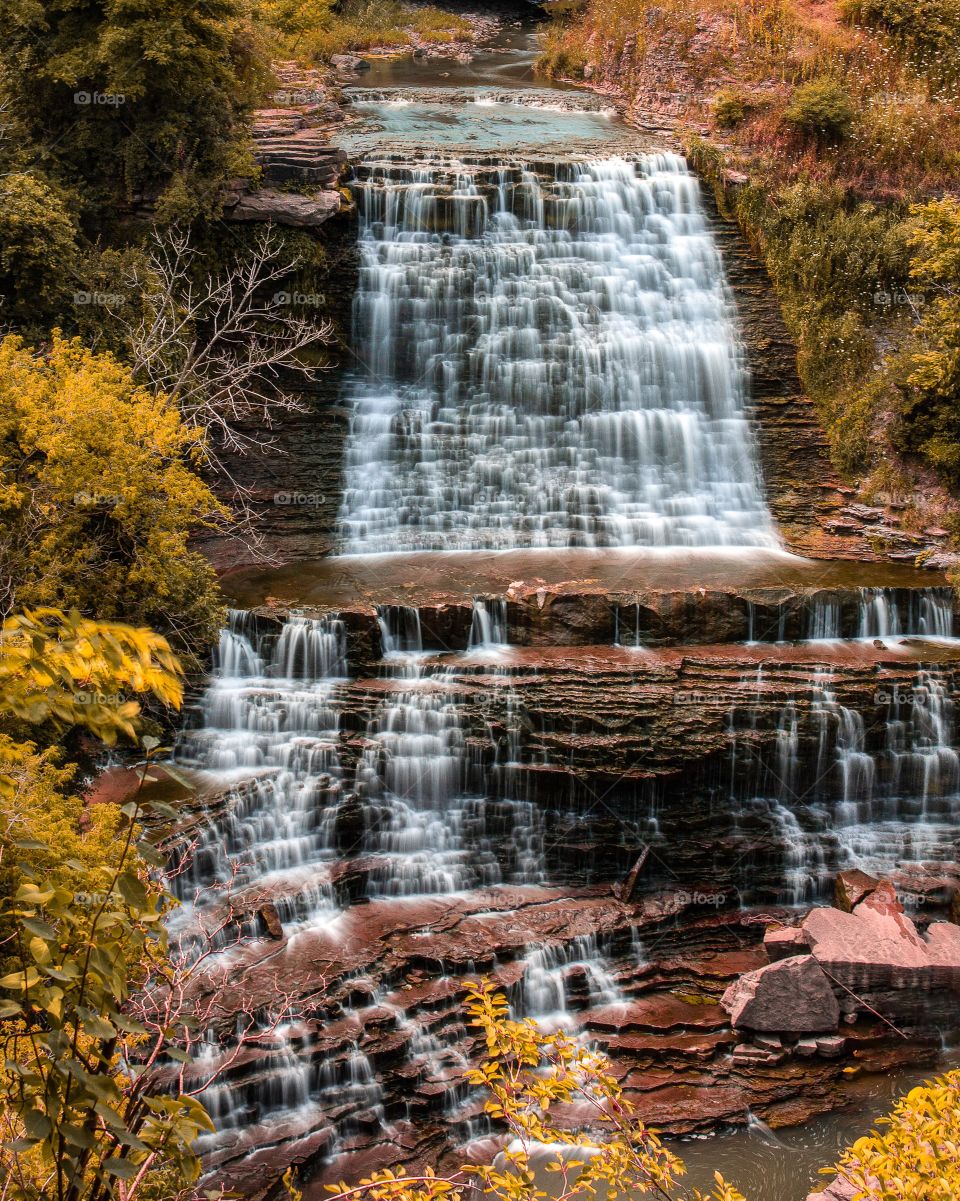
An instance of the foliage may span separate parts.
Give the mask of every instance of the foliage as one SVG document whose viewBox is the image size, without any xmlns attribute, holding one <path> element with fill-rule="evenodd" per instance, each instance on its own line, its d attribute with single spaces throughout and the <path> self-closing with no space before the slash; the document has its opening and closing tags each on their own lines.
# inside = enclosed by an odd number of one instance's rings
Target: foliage
<svg viewBox="0 0 960 1201">
<path fill-rule="evenodd" d="M 247 161 L 244 116 L 264 86 L 265 66 L 255 32 L 245 20 L 241 0 L 208 0 L 200 6 L 187 0 L 131 0 L 119 5 L 105 0 L 0 0 L 5 36 L 0 52 L 6 105 L 26 130 L 48 172 L 75 187 L 86 208 L 129 202 L 142 193 L 158 198 L 160 215 L 187 217 L 216 210 L 220 186 Z"/>
<path fill-rule="evenodd" d="M 839 142 L 849 135 L 853 124 L 854 109 L 847 91 L 838 80 L 829 77 L 812 80 L 800 85 L 794 92 L 790 103 L 784 113 L 784 120 L 803 132 L 827 143 Z"/>
<path fill-rule="evenodd" d="M 713 105 L 713 113 L 715 120 L 720 127 L 728 128 L 737 126 L 745 120 L 747 113 L 747 100 L 743 93 L 724 89 L 716 94 Z"/>
<path fill-rule="evenodd" d="M 473 34 L 470 23 L 457 15 L 431 5 L 409 5 L 390 0 L 346 0 L 343 4 L 330 0 L 259 0 L 256 10 L 259 16 L 275 33 L 283 51 L 303 57 L 324 61 L 334 54 L 377 47 L 394 48 L 409 44 L 413 34 L 435 43 L 469 40 Z"/>
<path fill-rule="evenodd" d="M 856 1190 L 851 1201 L 953 1201 L 960 1193 L 960 1071 L 952 1071 L 924 1086 L 915 1088 L 897 1102 L 891 1114 L 877 1123 L 884 1128 L 859 1139 L 844 1153 L 836 1167 L 824 1171 L 838 1171 Z"/>
<path fill-rule="evenodd" d="M 919 318 L 913 337 L 904 354 L 909 370 L 904 386 L 899 439 L 902 448 L 920 455 L 953 485 L 960 485 L 960 202 L 950 197 L 912 208 L 914 222 L 911 243 L 914 252 L 910 273 L 911 282 L 918 287 Z"/>
<path fill-rule="evenodd" d="M 5 887 L 0 919 L 8 932 L 0 1005 L 3 1068 L 0 1077 L 0 1164 L 5 1178 L 4 1195 L 19 1201 L 102 1201 L 116 1197 L 129 1201 L 157 1176 L 172 1181 L 195 1180 L 200 1167 L 191 1147 L 198 1133 L 211 1128 L 208 1115 L 193 1097 L 156 1091 L 156 1074 L 144 1069 L 164 1046 L 129 1010 L 131 991 L 167 969 L 166 933 L 162 921 L 166 900 L 136 848 L 142 806 L 136 799 L 120 809 L 104 805 L 83 824 L 81 802 L 62 794 L 73 772 L 55 765 L 54 754 L 0 737 L 0 783 L 6 815 L 0 837 Z M 165 640 L 149 632 L 48 611 L 20 616 L 6 623 L 0 643 L 0 715 L 65 727 L 79 723 L 99 737 L 138 733 L 139 703 L 132 698 L 115 708 L 82 701 L 87 690 L 145 695 L 179 707 L 182 673 Z M 149 753 L 156 741 L 144 738 Z"/>
<path fill-rule="evenodd" d="M 166 639 L 147 629 L 138 629 L 121 624 L 98 622 L 51 608 L 14 615 L 5 622 L 0 633 L 0 705 L 11 716 L 34 725 L 51 721 L 61 729 L 81 724 L 110 745 L 121 735 L 134 739 L 140 708 L 138 701 L 121 699 L 122 694 L 148 693 L 166 705 L 178 708 L 182 701 L 182 670 Z"/>
<path fill-rule="evenodd" d="M 375 1201 L 460 1201 L 468 1187 L 516 1201 L 539 1201 L 547 1194 L 560 1201 L 602 1190 L 607 1197 L 653 1194 L 670 1199 L 685 1167 L 635 1115 L 602 1054 L 584 1047 L 562 1032 L 546 1033 L 534 1020 L 511 1021 L 507 1000 L 490 981 L 483 981 L 467 993 L 471 1026 L 479 1032 L 487 1048 L 482 1066 L 466 1073 L 468 1082 L 489 1092 L 484 1111 L 507 1130 L 508 1143 L 491 1165 L 466 1165 L 449 1177 L 439 1177 L 431 1169 L 414 1178 L 401 1170 L 377 1172 L 352 1189 L 346 1182 L 326 1187 L 339 1199 L 362 1192 Z M 582 1105 L 591 1115 L 591 1138 L 569 1131 L 557 1115 L 570 1104 Z M 716 1187 L 707 1195 L 696 1189 L 686 1195 L 690 1201 L 744 1201 L 743 1195 L 716 1173 Z M 537 1151 L 549 1151 L 545 1171 L 559 1178 L 546 1194 L 537 1176 Z"/>
<path fill-rule="evenodd" d="M 849 19 L 888 31 L 895 43 L 904 49 L 919 72 L 929 75 L 934 83 L 941 86 L 956 81 L 960 70 L 957 47 L 960 36 L 960 0 L 846 0 L 841 7 Z"/>
<path fill-rule="evenodd" d="M 212 570 L 187 541 L 194 526 L 216 520 L 223 512 L 195 471 L 203 457 L 203 434 L 187 428 L 168 400 L 136 385 L 129 370 L 109 355 L 93 353 L 56 335 L 47 354 L 32 354 L 16 336 L 0 341 L 0 592 L 4 611 L 39 605 L 74 607 L 86 614 L 149 625 L 172 635 L 180 649 L 197 650 L 209 645 L 223 621 Z"/>
<path fill-rule="evenodd" d="M 75 221 L 60 193 L 38 175 L 25 172 L 10 172 L 0 179 L 0 293 L 3 299 L 2 318 L 23 327 L 41 325 L 61 312 L 76 287 L 74 275 L 77 254 Z"/>
</svg>

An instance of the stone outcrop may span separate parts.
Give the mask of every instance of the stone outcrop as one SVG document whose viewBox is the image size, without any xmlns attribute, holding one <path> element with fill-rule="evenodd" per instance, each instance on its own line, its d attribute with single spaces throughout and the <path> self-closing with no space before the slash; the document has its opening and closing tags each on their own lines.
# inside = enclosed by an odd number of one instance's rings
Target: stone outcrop
<svg viewBox="0 0 960 1201">
<path fill-rule="evenodd" d="M 341 206 L 341 195 L 337 192 L 321 192 L 308 196 L 265 188 L 240 195 L 233 205 L 224 209 L 224 219 L 238 222 L 269 222 L 298 229 L 317 230 L 339 211 Z"/>
<path fill-rule="evenodd" d="M 922 934 L 903 908 L 890 881 L 875 880 L 861 872 L 847 872 L 837 882 L 837 894 L 845 903 L 862 894 L 850 911 L 827 907 L 812 909 L 799 927 L 774 928 L 765 935 L 764 946 L 772 963 L 740 978 L 721 998 L 735 1029 L 778 1034 L 794 1040 L 801 1034 L 838 1030 L 842 1013 L 846 1026 L 864 1018 L 879 1018 L 903 1036 L 902 1026 L 929 1031 L 956 1025 L 960 995 L 960 926 L 946 921 L 932 922 Z M 797 1042 L 800 1055 L 812 1049 Z M 782 955 L 806 947 L 809 953 Z"/>
<path fill-rule="evenodd" d="M 830 1032 L 837 1030 L 840 1014 L 839 1005 L 828 980 L 814 958 L 808 955 L 785 958 L 743 976 L 725 992 L 721 1002 L 729 1014 L 732 1026 L 760 1032 L 785 1032 L 793 1035 Z"/>
</svg>

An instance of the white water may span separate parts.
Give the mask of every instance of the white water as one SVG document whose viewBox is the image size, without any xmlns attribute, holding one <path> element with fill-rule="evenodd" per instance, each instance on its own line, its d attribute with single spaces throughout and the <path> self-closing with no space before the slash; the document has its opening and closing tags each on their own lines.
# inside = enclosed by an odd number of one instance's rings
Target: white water
<svg viewBox="0 0 960 1201">
<path fill-rule="evenodd" d="M 618 158 L 560 167 L 546 180 L 532 170 L 504 167 L 490 180 L 465 168 L 382 168 L 355 186 L 361 213 L 361 280 L 355 304 L 355 351 L 364 368 L 353 381 L 340 524 L 342 550 L 353 553 L 463 548 L 777 545 L 759 480 L 744 404 L 746 381 L 720 258 L 701 209 L 698 182 L 677 156 L 657 154 L 635 164 Z"/>
</svg>

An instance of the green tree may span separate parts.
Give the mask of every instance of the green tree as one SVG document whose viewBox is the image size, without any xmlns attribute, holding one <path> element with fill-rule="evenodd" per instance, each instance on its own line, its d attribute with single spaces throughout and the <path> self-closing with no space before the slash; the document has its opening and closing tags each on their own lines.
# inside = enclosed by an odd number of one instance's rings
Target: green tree
<svg viewBox="0 0 960 1201">
<path fill-rule="evenodd" d="M 0 293 L 2 300 L 0 319 L 21 328 L 46 327 L 69 305 L 76 290 L 77 231 L 75 221 L 64 199 L 55 188 L 37 175 L 21 172 L 11 172 L 0 178 Z"/>
<path fill-rule="evenodd" d="M 913 255 L 909 278 L 918 290 L 914 305 L 918 319 L 914 334 L 899 357 L 906 362 L 902 396 L 899 441 L 901 448 L 920 455 L 954 487 L 960 486 L 960 203 L 951 197 L 914 207 L 911 211 L 915 223 L 911 240 Z"/>
<path fill-rule="evenodd" d="M 0 52 L 5 104 L 27 132 L 42 166 L 76 188 L 84 203 L 91 207 L 129 202 L 142 195 L 157 202 L 159 215 L 189 217 L 215 210 L 222 182 L 247 163 L 245 115 L 261 90 L 265 74 L 262 50 L 238 0 L 65 0 L 0 0 L 4 37 Z"/>
</svg>

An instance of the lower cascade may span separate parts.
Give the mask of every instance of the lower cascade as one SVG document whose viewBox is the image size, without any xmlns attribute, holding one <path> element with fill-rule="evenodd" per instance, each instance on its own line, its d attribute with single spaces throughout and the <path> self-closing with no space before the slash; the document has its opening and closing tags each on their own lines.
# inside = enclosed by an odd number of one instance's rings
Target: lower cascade
<svg viewBox="0 0 960 1201">
<path fill-rule="evenodd" d="M 676 667 L 671 649 L 634 654 L 628 647 L 572 647 L 567 660 L 507 641 L 523 635 L 505 597 L 474 598 L 461 650 L 447 650 L 432 617 L 411 606 L 383 604 L 368 624 L 375 659 L 367 661 L 353 614 L 269 618 L 235 610 L 221 640 L 216 671 L 176 752 L 179 764 L 211 774 L 225 799 L 173 844 L 171 884 L 184 902 L 179 930 L 228 908 L 232 918 L 211 963 L 226 971 L 264 970 L 279 947 L 283 1009 L 265 995 L 246 1029 L 247 1051 L 237 1056 L 238 1020 L 226 1014 L 210 1026 L 194 1070 L 216 1076 L 203 1095 L 218 1127 L 202 1144 L 213 1178 L 247 1179 L 254 1145 L 311 1146 L 315 1173 L 340 1177 L 373 1136 L 402 1147 L 414 1132 L 442 1127 L 453 1144 L 485 1136 L 488 1127 L 461 1075 L 471 1058 L 458 995 L 462 982 L 492 971 L 505 985 L 514 1011 L 608 1047 L 619 1046 L 620 1029 L 644 1021 L 665 970 L 690 989 L 679 950 L 692 935 L 679 917 L 655 918 L 652 938 L 631 896 L 629 878 L 642 868 L 645 890 L 666 887 L 678 914 L 731 904 L 792 907 L 825 903 L 836 871 L 907 872 L 911 883 L 950 869 L 960 808 L 952 624 L 942 613 L 943 661 L 919 666 L 867 641 L 848 666 L 825 661 L 818 640 L 770 644 L 756 671 L 737 671 L 705 687 L 714 647 Z M 887 595 L 887 623 L 922 624 L 939 600 Z M 370 925 L 406 931 L 404 951 L 355 956 Z M 577 674 L 604 655 L 604 699 Z M 323 993 L 308 988 L 301 957 L 325 963 Z M 877 608 L 877 596 L 853 592 L 842 604 L 859 612 Z M 609 762 L 618 773 L 613 786 L 599 784 Z M 710 954 L 745 955 L 720 940 Z"/>
<path fill-rule="evenodd" d="M 778 545 L 764 500 L 745 411 L 745 374 L 720 258 L 703 214 L 697 180 L 676 155 L 660 154 L 634 162 L 616 158 L 573 165 L 486 168 L 367 166 L 355 184 L 361 218 L 361 272 L 354 317 L 356 356 L 362 366 L 348 387 L 353 416 L 345 453 L 345 483 L 340 515 L 342 549 L 352 553 L 469 548 Z"/>
</svg>

